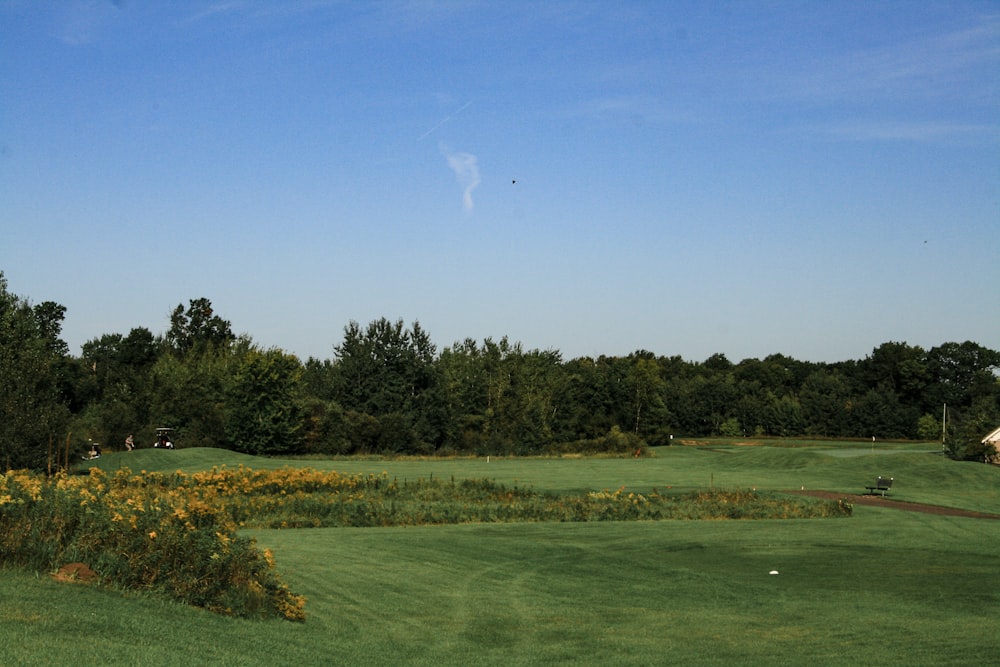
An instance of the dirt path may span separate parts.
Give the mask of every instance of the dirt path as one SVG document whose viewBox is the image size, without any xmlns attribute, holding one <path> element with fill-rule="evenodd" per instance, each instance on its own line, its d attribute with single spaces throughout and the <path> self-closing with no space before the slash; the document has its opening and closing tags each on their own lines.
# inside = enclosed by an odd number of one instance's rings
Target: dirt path
<svg viewBox="0 0 1000 667">
<path fill-rule="evenodd" d="M 909 511 L 940 515 L 1000 520 L 1000 515 L 911 502 L 897 501 L 892 498 L 874 495 L 847 494 L 828 491 L 813 491 L 791 490 L 787 493 L 798 494 L 830 499 L 846 499 L 853 504 L 858 505 L 874 506 Z"/>
</svg>

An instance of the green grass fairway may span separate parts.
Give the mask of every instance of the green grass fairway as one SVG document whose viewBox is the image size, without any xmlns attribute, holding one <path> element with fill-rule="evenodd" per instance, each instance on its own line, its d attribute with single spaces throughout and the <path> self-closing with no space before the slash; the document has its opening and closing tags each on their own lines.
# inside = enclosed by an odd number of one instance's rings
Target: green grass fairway
<svg viewBox="0 0 1000 667">
<path fill-rule="evenodd" d="M 284 532 L 260 532 L 259 539 L 286 555 L 288 572 L 313 574 L 291 580 L 300 590 L 311 590 L 314 628 L 356 657 L 377 651 L 392 664 L 789 664 L 983 664 L 1000 660 L 1000 621 L 983 612 L 1000 604 L 996 589 L 984 584 L 994 578 L 1000 535 L 996 525 L 981 521 L 889 516 L 879 509 L 855 521 L 731 522 L 696 523 L 470 526 L 439 529 L 318 531 L 300 536 Z M 974 540 L 977 545 L 956 555 L 955 541 Z M 906 536 L 916 530 L 925 535 L 920 546 L 910 544 Z M 333 572 L 347 575 L 334 587 L 325 581 Z M 330 562 L 328 571 L 308 567 L 316 561 Z"/>
<path fill-rule="evenodd" d="M 783 521 L 683 521 L 571 524 L 485 524 L 412 528 L 257 530 L 252 534 L 275 553 L 279 571 L 294 590 L 308 596 L 306 623 L 240 621 L 154 598 L 53 582 L 48 576 L 8 569 L 0 571 L 0 665 L 435 665 L 925 665 L 1000 664 L 1000 585 L 1000 520 L 943 517 L 859 505 L 851 518 Z M 838 445 L 745 447 L 714 443 L 708 447 L 671 447 L 645 459 L 355 460 L 294 462 L 256 459 L 213 450 L 141 451 L 102 458 L 101 467 L 115 468 L 124 460 L 135 470 L 193 470 L 218 464 L 275 467 L 291 464 L 353 472 L 383 472 L 400 477 L 483 477 L 545 489 L 757 487 L 768 490 L 811 488 L 858 494 L 878 473 L 896 477 L 891 498 L 1000 513 L 1000 468 L 953 462 L 913 446 L 841 455 Z"/>
<path fill-rule="evenodd" d="M 891 498 L 1000 514 L 1000 467 L 950 461 L 940 454 L 940 445 L 884 444 L 819 441 L 795 441 L 797 445 L 768 441 L 766 446 L 745 446 L 714 442 L 704 447 L 675 446 L 655 449 L 651 458 L 489 458 L 421 459 L 369 459 L 309 460 L 265 459 L 214 449 L 187 449 L 171 451 L 147 449 L 104 456 L 96 464 L 108 471 L 126 465 L 136 472 L 143 470 L 163 472 L 203 470 L 216 465 L 244 465 L 256 468 L 305 467 L 349 473 L 386 473 L 399 479 L 436 478 L 489 478 L 509 485 L 517 484 L 541 490 L 566 491 L 614 489 L 624 486 L 630 491 L 703 489 L 711 487 L 730 489 L 755 487 L 761 490 L 823 489 L 848 494 L 862 493 L 880 475 L 895 477 Z"/>
</svg>

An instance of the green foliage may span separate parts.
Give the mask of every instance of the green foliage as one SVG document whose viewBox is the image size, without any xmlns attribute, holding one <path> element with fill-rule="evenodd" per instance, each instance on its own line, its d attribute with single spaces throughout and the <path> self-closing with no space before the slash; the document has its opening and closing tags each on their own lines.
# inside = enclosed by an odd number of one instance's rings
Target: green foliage
<svg viewBox="0 0 1000 667">
<path fill-rule="evenodd" d="M 487 338 L 481 346 L 470 340 L 445 350 L 441 358 L 441 373 L 447 410 L 458 428 L 453 429 L 452 443 L 460 449 L 485 454 L 524 454 L 543 451 L 553 443 L 556 424 L 554 416 L 559 407 L 558 393 L 561 388 L 561 360 L 557 352 L 524 351 L 520 344 L 512 343 L 505 337 L 498 341 Z"/>
<path fill-rule="evenodd" d="M 849 381 L 843 374 L 825 369 L 815 371 L 808 376 L 801 387 L 800 397 L 806 432 L 819 436 L 831 437 L 845 435 L 853 428 L 852 419 L 853 399 L 856 394 Z"/>
<path fill-rule="evenodd" d="M 876 389 L 885 389 L 909 401 L 919 400 L 928 382 L 928 358 L 924 350 L 919 346 L 910 346 L 902 342 L 887 342 L 874 349 L 871 355 L 861 363 L 861 373 L 867 385 Z"/>
<path fill-rule="evenodd" d="M 929 414 L 925 414 L 918 419 L 917 426 L 917 437 L 922 440 L 933 440 L 940 439 L 942 434 L 942 428 L 940 420 Z"/>
<path fill-rule="evenodd" d="M 68 345 L 60 338 L 62 326 L 66 311 L 66 307 L 51 301 L 46 301 L 31 308 L 38 328 L 38 333 L 44 342 L 49 353 L 55 357 L 63 357 L 69 354 Z"/>
<path fill-rule="evenodd" d="M 0 458 L 0 463 L 7 468 L 22 467 L 41 470 L 47 466 L 53 441 L 61 438 L 68 420 L 68 412 L 59 392 L 60 345 L 57 337 L 63 308 L 49 302 L 32 310 L 27 301 L 8 292 L 6 279 L 0 271 Z"/>
<path fill-rule="evenodd" d="M 347 411 L 372 416 L 378 424 L 379 435 L 373 438 L 362 438 L 360 451 L 388 451 L 411 450 L 415 447 L 432 450 L 442 443 L 442 404 L 437 400 L 439 377 L 434 365 L 435 349 L 428 335 L 416 321 L 408 330 L 400 319 L 393 323 L 382 317 L 363 329 L 353 320 L 345 329 L 343 342 L 334 348 L 338 359 L 331 374 L 334 399 Z"/>
<path fill-rule="evenodd" d="M 109 477 L 95 467 L 86 478 L 60 475 L 49 479 L 23 472 L 9 472 L 0 478 L 0 550 L 4 562 L 50 571 L 69 562 L 85 562 L 107 582 L 121 588 L 160 591 L 180 601 L 222 613 L 245 617 L 278 616 L 302 621 L 304 600 L 292 594 L 276 575 L 270 553 L 257 550 L 252 539 L 237 535 L 235 526 L 220 509 L 157 477 L 134 476 L 126 468 Z"/>
<path fill-rule="evenodd" d="M 339 404 L 313 396 L 307 396 L 302 399 L 302 410 L 304 414 L 305 422 L 303 437 L 303 448 L 305 454 L 314 454 L 337 455 L 349 453 L 350 449 L 344 413 Z"/>
<path fill-rule="evenodd" d="M 992 396 L 985 396 L 977 399 L 972 406 L 951 422 L 945 444 L 945 450 L 951 458 L 959 460 L 969 460 L 991 462 L 996 458 L 996 448 L 983 442 L 983 438 L 1000 423 L 1000 400 Z"/>
<path fill-rule="evenodd" d="M 737 437 L 743 434 L 739 421 L 736 417 L 730 417 L 723 422 L 719 427 L 718 432 L 719 435 L 725 437 Z"/>
<path fill-rule="evenodd" d="M 901 405 L 897 394 L 884 387 L 880 387 L 868 391 L 857 399 L 853 406 L 852 417 L 856 422 L 856 426 L 852 434 L 857 436 L 869 434 L 884 438 L 907 438 L 914 434 L 914 425 L 917 419 L 915 408 Z"/>
<path fill-rule="evenodd" d="M 553 454 L 601 454 L 634 455 L 640 452 L 646 447 L 647 443 L 634 432 L 624 432 L 617 426 L 613 426 L 607 434 L 597 438 L 583 439 L 565 443 L 560 443 L 550 446 L 548 451 Z"/>
<path fill-rule="evenodd" d="M 925 405 L 928 409 L 937 409 L 943 404 L 953 407 L 971 406 L 975 399 L 998 395 L 998 385 L 996 372 L 1000 367 L 1000 351 L 991 350 L 971 341 L 961 343 L 949 342 L 931 349 L 926 356 L 927 372 L 932 381 L 925 387 Z"/>
<path fill-rule="evenodd" d="M 230 444 L 226 436 L 226 385 L 233 354 L 230 349 L 206 348 L 183 356 L 169 354 L 160 356 L 150 370 L 150 418 L 153 422 L 150 427 L 166 426 L 176 429 L 183 446 L 210 446 L 225 447 Z"/>
<path fill-rule="evenodd" d="M 932 418 L 947 402 L 953 457 L 977 458 L 977 439 L 1000 424 L 1000 353 L 972 342 L 946 343 L 928 350 L 901 342 L 884 342 L 862 361 L 804 363 L 780 354 L 735 363 L 718 353 L 699 363 L 639 350 L 625 356 L 563 360 L 557 350 L 527 350 L 506 338 L 459 342 L 438 352 L 423 327 L 381 318 L 363 326 L 351 321 L 331 360 L 310 359 L 304 364 L 277 349 L 258 351 L 248 336 L 234 337 L 229 322 L 214 312 L 208 298 L 193 299 L 171 311 L 169 332 L 160 340 L 144 328 L 135 328 L 126 336 L 110 333 L 85 343 L 80 358 L 69 358 L 59 337 L 65 308 L 49 301 L 33 307 L 8 293 L 3 281 L 0 396 L 0 440 L 8 465 L 42 467 L 47 463 L 49 443 L 62 442 L 71 431 L 79 443 L 89 438 L 116 449 L 132 433 L 141 447 L 151 443 L 156 426 L 175 427 L 179 445 L 235 448 L 244 452 L 279 454 L 439 454 L 526 455 L 593 447 L 615 428 L 653 446 L 671 444 L 670 436 L 725 436 L 929 438 Z"/>
<path fill-rule="evenodd" d="M 275 349 L 264 351 L 251 347 L 241 354 L 232 364 L 236 367 L 228 374 L 226 390 L 226 437 L 235 450 L 251 454 L 270 454 L 275 455 L 300 452 L 302 448 L 304 419 L 298 394 L 301 366 L 296 358 Z"/>
<path fill-rule="evenodd" d="M 74 432 L 84 433 L 93 440 L 107 444 L 113 443 L 120 447 L 126 437 L 150 422 L 149 410 L 151 397 L 149 372 L 159 353 L 159 347 L 148 329 L 136 328 L 126 337 L 116 334 L 107 334 L 84 344 L 79 362 L 81 393 L 90 395 L 83 409 L 78 410 L 73 427 Z"/>
<path fill-rule="evenodd" d="M 182 354 L 211 347 L 217 348 L 227 346 L 235 340 L 230 323 L 214 313 L 211 302 L 206 298 L 190 299 L 187 310 L 180 303 L 172 312 L 170 318 L 170 328 L 166 336 L 167 343 L 176 351 Z"/>
</svg>

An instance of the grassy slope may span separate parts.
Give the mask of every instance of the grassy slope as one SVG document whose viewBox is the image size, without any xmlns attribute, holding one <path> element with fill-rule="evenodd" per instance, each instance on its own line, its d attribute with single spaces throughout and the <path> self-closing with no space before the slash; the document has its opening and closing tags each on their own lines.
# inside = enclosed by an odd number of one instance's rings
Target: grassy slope
<svg viewBox="0 0 1000 667">
<path fill-rule="evenodd" d="M 918 516 L 865 507 L 858 518 L 826 521 L 480 525 L 407 529 L 330 529 L 256 532 L 259 541 L 274 548 L 290 585 L 309 594 L 310 619 L 304 624 L 246 622 L 145 598 L 121 600 L 111 592 L 61 585 L 25 574 L 6 573 L 0 582 L 0 634 L 6 647 L 29 646 L 31 650 L 8 652 L 6 665 L 80 664 L 240 664 L 245 665 L 414 664 L 418 665 L 529 664 L 994 664 L 1000 661 L 1000 620 L 990 612 L 1000 601 L 994 586 L 1000 535 L 992 521 Z"/>
<path fill-rule="evenodd" d="M 869 512 L 859 520 L 629 524 L 474 526 L 434 529 L 376 531 L 318 531 L 301 536 L 260 532 L 259 537 L 286 555 L 290 572 L 309 573 L 308 563 L 324 558 L 331 567 L 293 581 L 313 591 L 314 626 L 334 644 L 356 657 L 374 650 L 394 664 L 533 664 L 537 662 L 579 664 L 789 664 L 878 663 L 941 664 L 949 659 L 977 665 L 988 655 L 1000 660 L 997 619 L 984 619 L 1000 597 L 982 584 L 993 577 L 1000 537 L 995 527 L 967 520 L 887 519 L 884 510 Z M 349 574 L 331 588 L 324 580 L 332 572 Z M 955 549 L 956 540 L 977 542 L 968 549 Z M 919 546 L 909 538 L 916 530 L 923 535 Z"/>
<path fill-rule="evenodd" d="M 999 608 L 1000 594 L 993 584 L 1000 561 L 1000 522 L 920 515 L 861 506 L 849 520 L 483 525 L 397 529 L 336 529 L 254 532 L 262 545 L 272 547 L 286 581 L 309 598 L 307 623 L 239 621 L 145 597 L 123 598 L 112 591 L 62 585 L 28 573 L 4 571 L 0 577 L 0 644 L 6 648 L 4 664 L 222 664 L 418 664 L 449 665 L 492 664 L 1000 664 L 1000 619 L 988 610 Z M 1000 468 L 950 462 L 926 453 L 836 455 L 811 449 L 722 447 L 713 450 L 673 447 L 650 459 L 571 459 L 307 462 L 311 467 L 415 476 L 487 477 L 547 489 L 737 486 L 779 489 L 802 486 L 857 493 L 874 474 L 896 476 L 898 498 L 1000 512 Z M 195 469 L 216 464 L 280 467 L 288 461 L 260 460 L 212 450 L 145 451 L 101 459 L 103 467 L 117 467 L 123 459 L 134 469 Z"/>
</svg>

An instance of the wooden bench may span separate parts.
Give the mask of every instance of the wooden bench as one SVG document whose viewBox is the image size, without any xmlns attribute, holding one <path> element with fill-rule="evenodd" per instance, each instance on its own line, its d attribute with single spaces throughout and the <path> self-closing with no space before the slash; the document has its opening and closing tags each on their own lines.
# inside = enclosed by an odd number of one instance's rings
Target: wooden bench
<svg viewBox="0 0 1000 667">
<path fill-rule="evenodd" d="M 881 494 L 884 497 L 891 487 L 894 479 L 890 477 L 888 478 L 879 476 L 876 481 L 875 485 L 871 486 L 866 486 L 869 495 Z"/>
</svg>

